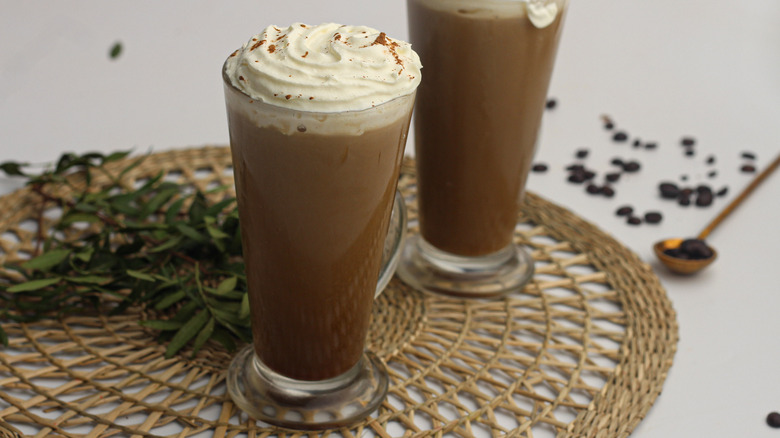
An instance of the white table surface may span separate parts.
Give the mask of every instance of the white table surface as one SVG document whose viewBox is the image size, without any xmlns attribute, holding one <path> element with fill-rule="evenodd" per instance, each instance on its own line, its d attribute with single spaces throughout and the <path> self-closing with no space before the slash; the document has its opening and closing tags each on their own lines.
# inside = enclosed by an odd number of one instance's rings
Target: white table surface
<svg viewBox="0 0 780 438">
<path fill-rule="evenodd" d="M 663 237 L 693 235 L 749 182 L 750 176 L 739 172 L 742 150 L 756 153 L 761 168 L 780 152 L 780 2 L 774 0 L 729 1 L 725 0 L 572 0 L 550 93 L 558 99 L 558 108 L 546 113 L 537 161 L 550 164 L 550 172 L 530 176 L 529 189 L 566 207 L 608 231 L 655 268 L 678 312 L 681 341 L 662 394 L 632 437 L 777 437 L 780 433 L 764 423 L 767 413 L 780 409 L 780 288 L 777 277 L 780 245 L 780 174 L 769 180 L 709 240 L 721 253 L 715 265 L 693 278 L 671 275 L 652 260 L 651 243 Z M 337 22 L 370 25 L 402 39 L 408 37 L 404 1 L 306 0 L 280 2 L 240 1 L 112 1 L 28 2 L 1 0 L 0 5 L 0 160 L 47 162 L 65 151 L 133 149 L 141 152 L 228 142 L 220 73 L 222 61 L 233 49 L 268 24 Z M 618 182 L 615 199 L 587 196 L 582 187 L 565 182 L 564 166 L 572 162 L 575 149 L 589 147 L 588 166 L 606 172 L 612 156 L 641 160 L 643 170 Z M 686 173 L 692 180 L 730 186 L 729 195 L 711 208 L 681 207 L 658 198 L 655 185 L 662 179 L 676 180 Z M 606 113 L 633 136 L 660 143 L 656 152 L 613 143 L 598 117 Z M 641 212 L 656 209 L 666 215 L 661 225 L 631 227 L 613 214 L 617 207 L 629 203 Z M 686 134 L 697 138 L 696 157 L 684 157 L 678 140 Z M 717 156 L 718 177 L 707 179 L 704 158 L 710 154 Z M 0 176 L 0 194 L 11 192 L 19 183 Z M 107 53 L 116 40 L 124 45 L 120 58 L 111 61 Z"/>
</svg>

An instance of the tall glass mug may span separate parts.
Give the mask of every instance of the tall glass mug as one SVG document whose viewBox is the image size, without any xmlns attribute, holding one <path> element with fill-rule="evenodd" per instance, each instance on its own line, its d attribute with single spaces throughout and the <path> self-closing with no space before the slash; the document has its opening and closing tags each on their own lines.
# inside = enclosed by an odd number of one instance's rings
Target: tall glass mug
<svg viewBox="0 0 780 438">
<path fill-rule="evenodd" d="M 420 234 L 408 239 L 397 271 L 402 280 L 421 290 L 458 297 L 496 297 L 520 289 L 533 275 L 533 261 L 525 250 L 512 242 L 526 180 L 536 148 L 537 138 L 568 0 L 407 0 L 411 42 L 425 66 L 425 80 L 419 87 L 415 112 L 415 147 L 417 167 Z"/>
<path fill-rule="evenodd" d="M 415 96 L 415 91 L 366 109 L 354 111 L 318 112 L 280 107 L 252 98 L 234 85 L 223 68 L 223 78 L 251 312 L 254 345 L 241 350 L 228 371 L 227 387 L 235 403 L 254 418 L 285 427 L 309 429 L 340 427 L 365 417 L 384 400 L 388 383 L 387 372 L 380 359 L 364 349 L 385 240 Z"/>
</svg>

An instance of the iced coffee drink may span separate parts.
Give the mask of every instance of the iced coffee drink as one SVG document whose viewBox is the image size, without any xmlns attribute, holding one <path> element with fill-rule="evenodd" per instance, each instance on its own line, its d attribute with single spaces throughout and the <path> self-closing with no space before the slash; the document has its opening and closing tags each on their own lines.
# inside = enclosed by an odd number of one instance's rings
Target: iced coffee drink
<svg viewBox="0 0 780 438">
<path fill-rule="evenodd" d="M 237 405 L 257 418 L 287 427 L 320 428 L 346 424 L 370 413 L 382 399 L 387 382 L 381 361 L 363 352 L 381 260 L 416 89 L 421 79 L 419 59 L 407 44 L 368 27 L 327 24 L 316 26 L 296 24 L 289 27 L 268 27 L 227 58 L 223 71 L 230 137 L 252 319 L 253 347 L 239 354 L 231 369 L 228 385 Z"/>
<path fill-rule="evenodd" d="M 537 138 L 568 0 L 407 0 L 411 40 L 426 66 L 426 81 L 419 87 L 415 115 L 415 147 L 417 163 L 419 213 L 421 238 L 411 239 L 399 272 L 405 280 L 422 289 L 465 296 L 494 296 L 519 289 L 532 273 L 531 261 L 512 241 L 525 184 L 537 143 Z"/>
</svg>

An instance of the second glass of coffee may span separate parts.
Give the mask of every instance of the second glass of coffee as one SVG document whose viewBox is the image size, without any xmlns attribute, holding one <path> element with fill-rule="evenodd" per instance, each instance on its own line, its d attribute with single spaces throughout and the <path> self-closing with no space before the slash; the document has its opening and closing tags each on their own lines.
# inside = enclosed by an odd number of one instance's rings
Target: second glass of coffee
<svg viewBox="0 0 780 438">
<path fill-rule="evenodd" d="M 420 234 L 408 238 L 397 273 L 403 281 L 421 290 L 457 297 L 497 297 L 520 289 L 533 275 L 533 261 L 527 252 L 513 240 L 526 180 L 535 152 L 541 120 L 568 0 L 407 0 L 411 42 L 425 65 L 426 78 L 418 90 L 414 119 Z"/>
</svg>

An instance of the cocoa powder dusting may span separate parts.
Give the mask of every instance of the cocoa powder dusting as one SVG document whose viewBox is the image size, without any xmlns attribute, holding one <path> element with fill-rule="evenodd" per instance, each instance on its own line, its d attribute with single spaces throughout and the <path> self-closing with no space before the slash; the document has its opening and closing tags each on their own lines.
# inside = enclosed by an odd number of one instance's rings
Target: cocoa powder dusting
<svg viewBox="0 0 780 438">
<path fill-rule="evenodd" d="M 239 77 L 238 79 L 242 81 L 245 81 L 245 78 L 243 76 L 239 76 Z"/>
<path fill-rule="evenodd" d="M 396 62 L 401 68 L 399 76 L 405 67 L 400 57 L 397 53 L 396 50 L 399 45 L 397 42 L 389 40 L 384 32 L 380 32 L 379 36 L 375 40 L 371 45 L 382 45 L 386 47 L 389 51 L 391 55 L 395 58 Z"/>
<path fill-rule="evenodd" d="M 266 40 L 264 39 L 257 42 L 253 45 L 250 48 L 250 52 L 253 51 L 265 43 Z"/>
<path fill-rule="evenodd" d="M 237 50 L 233 52 L 230 56 L 231 57 L 233 57 L 237 55 L 239 51 L 240 50 Z"/>
<path fill-rule="evenodd" d="M 269 45 L 268 50 L 269 53 L 274 53 L 276 48 L 276 46 L 274 45 Z"/>
<path fill-rule="evenodd" d="M 307 51 L 306 50 L 305 54 L 302 55 L 302 58 L 306 58 L 308 56 L 309 52 Z"/>
<path fill-rule="evenodd" d="M 339 33 L 335 33 L 334 36 L 334 41 L 337 41 L 341 39 L 341 35 Z"/>
<path fill-rule="evenodd" d="M 288 100 L 293 96 L 291 95 L 289 95 L 289 94 L 284 97 Z"/>
</svg>

